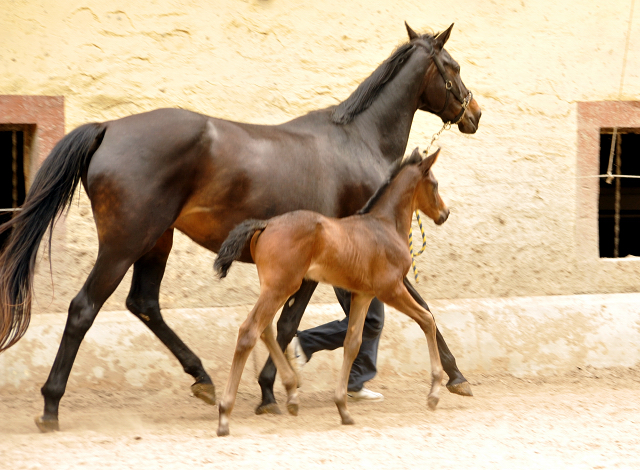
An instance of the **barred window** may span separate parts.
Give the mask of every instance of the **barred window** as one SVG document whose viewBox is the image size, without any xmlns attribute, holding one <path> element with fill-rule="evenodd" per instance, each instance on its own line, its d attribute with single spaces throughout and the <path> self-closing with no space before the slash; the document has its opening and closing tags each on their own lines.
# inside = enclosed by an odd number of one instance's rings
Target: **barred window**
<svg viewBox="0 0 640 470">
<path fill-rule="evenodd" d="M 599 250 L 601 258 L 622 258 L 630 255 L 635 256 L 640 256 L 640 128 L 616 128 L 614 140 L 614 128 L 600 128 L 600 174 L 607 174 L 610 158 L 612 162 L 612 174 L 616 177 L 609 183 L 602 177 L 599 183 L 598 223 L 599 231 Z"/>
</svg>

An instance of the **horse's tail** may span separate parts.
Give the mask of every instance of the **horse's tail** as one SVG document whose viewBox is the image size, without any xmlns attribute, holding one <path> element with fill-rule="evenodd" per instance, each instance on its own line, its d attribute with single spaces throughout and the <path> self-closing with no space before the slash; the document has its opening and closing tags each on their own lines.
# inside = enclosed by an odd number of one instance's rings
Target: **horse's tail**
<svg viewBox="0 0 640 470">
<path fill-rule="evenodd" d="M 252 219 L 247 219 L 232 230 L 226 239 L 222 244 L 214 263 L 214 268 L 218 273 L 220 278 L 224 278 L 227 275 L 232 263 L 240 257 L 247 243 L 252 237 L 256 231 L 263 230 L 267 225 L 267 221 Z"/>
<path fill-rule="evenodd" d="M 0 233 L 13 229 L 0 257 L 0 352 L 6 350 L 18 341 L 26 332 L 30 319 L 33 275 L 38 248 L 45 233 L 50 227 L 49 246 L 50 253 L 53 226 L 66 207 L 70 205 L 76 188 L 88 166 L 92 156 L 102 142 L 106 128 L 103 124 L 92 123 L 84 125 L 74 130 L 58 142 L 35 176 L 27 197 L 19 214 L 0 226 Z"/>
</svg>

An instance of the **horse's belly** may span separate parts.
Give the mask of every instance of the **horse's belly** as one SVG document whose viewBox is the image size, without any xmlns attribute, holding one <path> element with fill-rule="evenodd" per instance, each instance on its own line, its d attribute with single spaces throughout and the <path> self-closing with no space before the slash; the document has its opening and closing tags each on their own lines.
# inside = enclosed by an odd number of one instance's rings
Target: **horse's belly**
<svg viewBox="0 0 640 470">
<path fill-rule="evenodd" d="M 327 271 L 325 267 L 318 263 L 312 262 L 307 271 L 305 275 L 305 279 L 310 280 L 316 281 L 322 283 L 330 283 L 329 278 Z"/>
</svg>

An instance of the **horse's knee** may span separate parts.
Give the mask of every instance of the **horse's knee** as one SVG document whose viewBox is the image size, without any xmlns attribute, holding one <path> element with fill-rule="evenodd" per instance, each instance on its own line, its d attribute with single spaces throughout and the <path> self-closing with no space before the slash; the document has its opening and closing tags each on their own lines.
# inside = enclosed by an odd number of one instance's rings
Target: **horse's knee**
<svg viewBox="0 0 640 470">
<path fill-rule="evenodd" d="M 345 340 L 344 346 L 345 350 L 354 351 L 357 355 L 357 353 L 360 349 L 363 339 L 360 335 L 353 335 L 352 337 Z"/>
</svg>

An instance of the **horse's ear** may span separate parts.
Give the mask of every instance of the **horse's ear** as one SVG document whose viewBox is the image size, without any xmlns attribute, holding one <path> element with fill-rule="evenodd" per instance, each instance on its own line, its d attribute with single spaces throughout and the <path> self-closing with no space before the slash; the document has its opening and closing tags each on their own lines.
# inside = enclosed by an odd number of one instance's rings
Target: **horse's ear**
<svg viewBox="0 0 640 470">
<path fill-rule="evenodd" d="M 410 41 L 416 39 L 420 37 L 408 24 L 405 20 L 405 24 L 409 37 Z"/>
<path fill-rule="evenodd" d="M 416 147 L 413 151 L 408 159 L 409 162 L 414 163 L 418 163 L 422 161 L 421 151 L 420 153 L 419 147 Z"/>
<path fill-rule="evenodd" d="M 448 29 L 438 34 L 435 39 L 436 45 L 437 48 L 442 49 L 448 40 L 450 36 L 454 24 L 452 23 Z"/>
<path fill-rule="evenodd" d="M 440 152 L 441 148 L 438 148 L 435 152 L 424 159 L 420 164 L 420 166 L 424 174 L 426 174 L 431 168 L 436 161 Z"/>
</svg>

